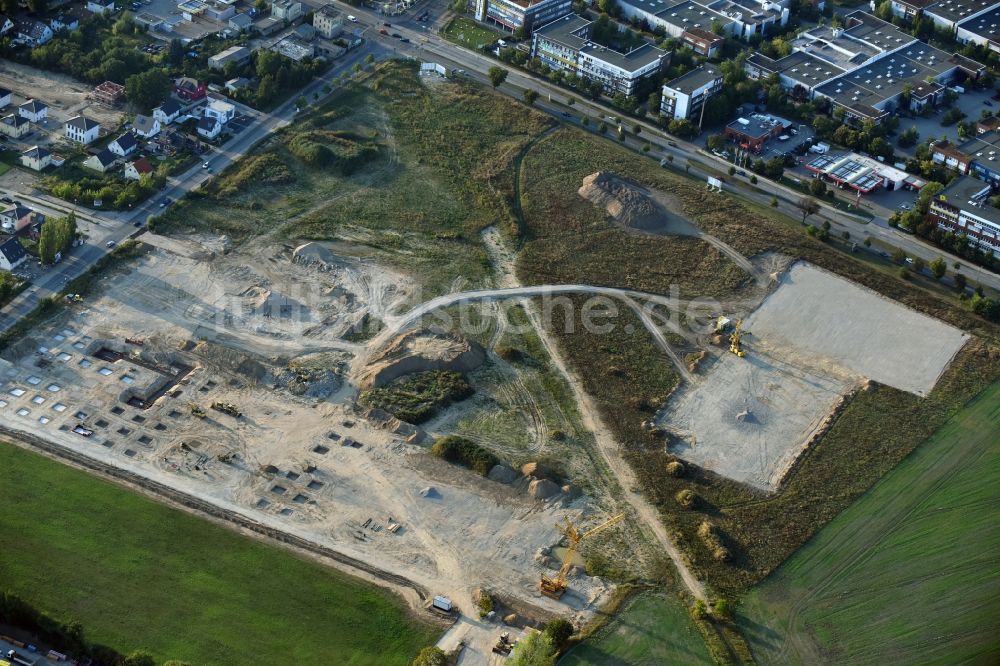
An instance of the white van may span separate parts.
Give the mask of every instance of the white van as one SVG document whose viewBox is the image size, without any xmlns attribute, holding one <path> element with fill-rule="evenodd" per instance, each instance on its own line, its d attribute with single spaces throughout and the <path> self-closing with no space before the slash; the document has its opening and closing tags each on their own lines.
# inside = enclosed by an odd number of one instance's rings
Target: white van
<svg viewBox="0 0 1000 666">
<path fill-rule="evenodd" d="M 358 18 L 352 15 L 348 15 L 347 18 L 349 21 L 354 22 L 358 22 Z"/>
</svg>

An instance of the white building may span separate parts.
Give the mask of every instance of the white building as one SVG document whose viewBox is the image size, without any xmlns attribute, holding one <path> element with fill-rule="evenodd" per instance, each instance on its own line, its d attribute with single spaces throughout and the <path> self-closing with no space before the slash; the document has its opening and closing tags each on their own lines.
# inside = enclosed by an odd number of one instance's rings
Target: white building
<svg viewBox="0 0 1000 666">
<path fill-rule="evenodd" d="M 18 115 L 27 120 L 36 124 L 47 118 L 48 114 L 48 107 L 43 103 L 34 99 L 30 99 L 18 107 Z"/>
<path fill-rule="evenodd" d="M 671 119 L 696 119 L 708 99 L 722 90 L 723 82 L 723 76 L 717 67 L 713 65 L 703 65 L 665 84 L 662 89 L 661 100 L 661 113 Z"/>
<path fill-rule="evenodd" d="M 36 171 L 41 171 L 49 166 L 52 160 L 51 153 L 47 150 L 38 146 L 34 146 L 22 152 L 20 156 L 20 161 L 22 165 Z"/>
<path fill-rule="evenodd" d="M 288 22 L 292 22 L 303 16 L 305 12 L 302 3 L 296 0 L 272 0 L 271 5 L 271 17 Z"/>
<path fill-rule="evenodd" d="M 138 147 L 138 143 L 133 134 L 126 132 L 117 138 L 108 145 L 107 149 L 116 155 L 123 157 L 127 156 L 136 151 Z"/>
<path fill-rule="evenodd" d="M 168 125 L 178 118 L 181 112 L 181 106 L 175 99 L 169 98 L 159 107 L 153 110 L 153 116 L 161 125 Z"/>
<path fill-rule="evenodd" d="M 1000 210 L 990 205 L 989 200 L 992 192 L 990 185 L 969 176 L 965 176 L 955 181 L 931 200 L 928 212 L 928 220 L 936 222 L 939 228 L 957 234 L 964 235 L 972 246 L 1000 257 Z"/>
<path fill-rule="evenodd" d="M 150 139 L 158 135 L 161 129 L 160 121 L 153 117 L 141 115 L 137 115 L 133 123 L 133 129 L 136 135 L 146 139 Z"/>
<path fill-rule="evenodd" d="M 65 136 L 71 140 L 81 144 L 88 145 L 98 138 L 100 130 L 100 123 L 80 115 L 79 115 L 69 119 L 64 126 Z"/>
<path fill-rule="evenodd" d="M 343 14 L 331 4 L 324 5 L 314 12 L 313 22 L 313 26 L 318 34 L 327 39 L 333 39 L 337 37 L 341 34 L 343 26 Z"/>
<path fill-rule="evenodd" d="M 115 0 L 87 0 L 86 9 L 92 13 L 104 15 L 115 11 Z"/>
<path fill-rule="evenodd" d="M 198 134 L 204 138 L 211 140 L 217 137 L 221 133 L 222 127 L 217 118 L 206 115 L 199 120 L 197 127 Z"/>
<path fill-rule="evenodd" d="M 206 117 L 214 118 L 221 124 L 227 124 L 235 115 L 235 105 L 219 100 L 211 100 L 204 109 L 203 114 Z"/>
</svg>

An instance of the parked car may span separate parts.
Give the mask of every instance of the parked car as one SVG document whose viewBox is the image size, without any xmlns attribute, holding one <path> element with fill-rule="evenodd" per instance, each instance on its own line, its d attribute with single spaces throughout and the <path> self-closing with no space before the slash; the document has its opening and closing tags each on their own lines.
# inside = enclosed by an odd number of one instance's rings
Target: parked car
<svg viewBox="0 0 1000 666">
<path fill-rule="evenodd" d="M 113 248 L 116 244 L 117 243 L 113 240 L 110 240 L 106 242 L 106 247 L 109 248 Z"/>
<path fill-rule="evenodd" d="M 402 39 L 402 35 L 398 33 L 393 33 L 390 35 L 394 38 L 398 39 Z"/>
<path fill-rule="evenodd" d="M 354 22 L 358 22 L 358 18 L 352 15 L 348 15 L 347 18 L 349 21 Z"/>
</svg>

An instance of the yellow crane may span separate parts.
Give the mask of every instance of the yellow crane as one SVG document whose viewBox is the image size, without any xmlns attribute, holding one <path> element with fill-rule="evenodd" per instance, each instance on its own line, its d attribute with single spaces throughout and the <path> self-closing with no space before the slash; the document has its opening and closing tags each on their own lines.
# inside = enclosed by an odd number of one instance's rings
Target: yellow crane
<svg viewBox="0 0 1000 666">
<path fill-rule="evenodd" d="M 736 322 L 732 333 L 730 336 L 730 352 L 741 358 L 745 357 L 745 351 L 741 348 L 742 326 L 742 319 Z"/>
<path fill-rule="evenodd" d="M 542 574 L 540 584 L 540 591 L 547 596 L 556 599 L 561 598 L 567 588 L 566 576 L 574 562 L 574 556 L 580 542 L 622 521 L 625 517 L 625 513 L 620 513 L 601 524 L 585 532 L 580 532 L 567 516 L 564 526 L 557 523 L 556 527 L 567 537 L 569 544 L 564 554 L 563 563 L 555 578 L 550 578 Z"/>
</svg>

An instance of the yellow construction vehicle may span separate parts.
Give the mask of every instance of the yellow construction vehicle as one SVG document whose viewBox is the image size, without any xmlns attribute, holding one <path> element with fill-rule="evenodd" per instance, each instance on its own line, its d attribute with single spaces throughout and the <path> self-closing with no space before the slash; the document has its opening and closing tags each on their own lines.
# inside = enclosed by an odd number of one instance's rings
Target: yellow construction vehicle
<svg viewBox="0 0 1000 666">
<path fill-rule="evenodd" d="M 743 334 L 742 329 L 743 320 L 738 320 L 736 323 L 730 336 L 730 352 L 741 358 L 745 357 L 745 352 L 741 347 L 741 339 Z"/>
<path fill-rule="evenodd" d="M 569 542 L 563 558 L 563 563 L 555 578 L 550 578 L 542 574 L 540 582 L 540 591 L 545 595 L 558 600 L 565 592 L 567 588 L 566 576 L 574 563 L 574 556 L 580 542 L 624 520 L 625 514 L 621 513 L 613 517 L 600 525 L 582 533 L 577 530 L 568 517 L 565 518 L 565 526 L 556 524 L 556 528 L 563 532 Z"/>
</svg>

